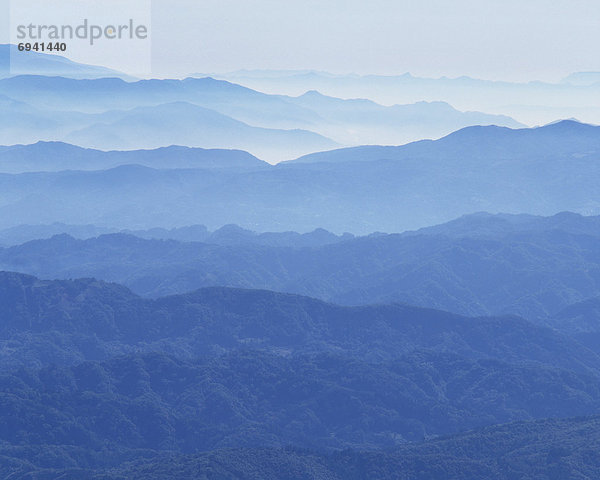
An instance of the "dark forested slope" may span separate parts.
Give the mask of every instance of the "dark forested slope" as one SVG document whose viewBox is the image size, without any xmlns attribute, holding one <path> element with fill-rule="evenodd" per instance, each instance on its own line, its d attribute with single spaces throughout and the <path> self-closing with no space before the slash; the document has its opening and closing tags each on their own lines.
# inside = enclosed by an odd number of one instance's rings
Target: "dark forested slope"
<svg viewBox="0 0 600 480">
<path fill-rule="evenodd" d="M 393 471 L 439 478 L 492 478 L 512 472 L 544 474 L 546 466 L 535 467 L 526 460 L 544 455 L 555 468 L 593 469 L 595 465 L 574 431 L 579 423 L 516 424 L 445 440 L 407 445 L 428 438 L 511 421 L 600 414 L 600 356 L 566 335 L 515 317 L 467 317 L 404 305 L 344 307 L 297 295 L 217 287 L 156 299 L 143 299 L 126 288 L 92 279 L 45 281 L 19 273 L 0 273 L 0 473 L 11 478 L 184 478 L 200 473 L 217 478 L 281 478 L 281 468 L 292 468 L 289 478 L 333 478 L 389 478 Z M 564 450 L 547 450 L 547 445 L 523 446 L 537 430 L 537 438 L 563 435 L 569 442 Z M 317 454 L 281 448 L 288 445 L 313 449 Z M 506 455 L 493 459 L 491 450 L 506 449 Z M 357 453 L 382 448 L 401 450 Z"/>
<path fill-rule="evenodd" d="M 305 297 L 271 292 L 222 288 L 207 288 L 189 294 L 146 300 L 117 285 L 88 280 L 46 282 L 21 274 L 1 273 L 0 278 L 0 294 L 4 317 L 0 338 L 4 346 L 1 350 L 3 366 L 25 364 L 36 365 L 49 362 L 71 364 L 86 359 L 108 358 L 116 354 L 139 351 L 167 351 L 185 358 L 228 351 L 240 348 L 255 348 L 267 351 L 294 353 L 334 352 L 375 361 L 392 358 L 419 349 L 449 351 L 472 358 L 495 358 L 511 362 L 536 362 L 583 372 L 600 372 L 600 357 L 569 338 L 547 328 L 534 325 L 517 317 L 490 317 L 470 318 L 433 310 L 400 305 L 353 307 L 341 307 Z"/>
</svg>

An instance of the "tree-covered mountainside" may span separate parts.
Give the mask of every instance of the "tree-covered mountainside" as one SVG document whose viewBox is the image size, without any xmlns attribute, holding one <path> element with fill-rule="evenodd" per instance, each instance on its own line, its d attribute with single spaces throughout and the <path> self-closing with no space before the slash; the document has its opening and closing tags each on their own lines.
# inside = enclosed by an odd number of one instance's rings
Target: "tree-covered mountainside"
<svg viewBox="0 0 600 480">
<path fill-rule="evenodd" d="M 387 451 L 370 452 L 347 450 L 328 454 L 292 448 L 276 449 L 259 448 L 247 449 L 222 449 L 194 455 L 182 455 L 171 452 L 159 453 L 146 450 L 139 450 L 112 455 L 104 450 L 101 454 L 72 447 L 1 447 L 2 462 L 0 472 L 20 480 L 32 478 L 79 480 L 83 479 L 106 480 L 194 480 L 200 478 L 214 480 L 362 480 L 367 478 L 382 480 L 509 480 L 530 478 L 543 480 L 594 479 L 600 475 L 600 418 L 591 417 L 516 423 L 491 427 L 459 435 L 413 444 Z M 120 467 L 105 469 L 101 465 L 112 458 L 123 462 Z M 94 466 L 86 468 L 77 467 L 79 459 Z M 71 464 L 66 468 L 57 467 L 63 459 Z M 37 464 L 26 461 L 24 457 L 37 459 Z"/>
<path fill-rule="evenodd" d="M 122 286 L 90 280 L 60 281 L 41 281 L 29 276 L 3 272 L 0 276 L 0 299 L 5 317 L 0 332 L 2 366 L 58 364 L 74 364 L 84 360 L 105 359 L 123 353 L 162 351 L 184 358 L 211 355 L 243 348 L 253 348 L 276 353 L 299 354 L 326 352 L 358 357 L 370 361 L 380 361 L 423 349 L 441 352 L 452 352 L 474 359 L 492 358 L 510 362 L 535 362 L 585 373 L 600 373 L 600 356 L 564 335 L 545 327 L 537 326 L 517 317 L 490 317 L 470 318 L 438 311 L 401 305 L 353 307 L 341 307 L 305 297 L 266 291 L 208 288 L 187 294 L 150 300 L 141 299 Z"/>
<path fill-rule="evenodd" d="M 181 293 L 209 286 L 223 286 L 291 292 L 349 305 L 399 302 L 469 315 L 517 314 L 533 321 L 543 323 L 568 305 L 600 295 L 600 261 L 598 217 L 586 217 L 565 213 L 551 217 L 535 217 L 475 215 L 433 228 L 404 234 L 337 237 L 318 230 L 311 235 L 287 234 L 252 235 L 233 226 L 221 229 L 199 243 L 139 238 L 131 235 L 117 234 L 82 240 L 63 235 L 0 250 L 0 268 L 32 274 L 44 278 L 93 277 L 126 285 L 138 294 L 153 297 Z"/>
<path fill-rule="evenodd" d="M 37 371 L 23 370 L 0 376 L 0 396 L 2 403 L 0 440 L 15 445 L 69 445 L 96 450 L 105 446 L 116 452 L 120 449 L 172 450 L 187 453 L 226 447 L 279 447 L 291 445 L 322 450 L 346 448 L 365 449 L 388 448 L 429 437 L 514 420 L 600 413 L 600 381 L 595 377 L 540 366 L 512 365 L 493 360 L 471 360 L 450 354 L 416 353 L 388 362 L 377 364 L 325 354 L 287 357 L 245 350 L 212 359 L 190 362 L 159 354 L 119 357 L 103 363 L 85 362 L 71 368 L 47 367 Z"/>
<path fill-rule="evenodd" d="M 595 478 L 600 463 L 594 455 L 597 419 L 548 420 L 600 414 L 600 347 L 596 300 L 574 301 L 595 295 L 598 278 L 597 218 L 564 213 L 550 218 L 479 214 L 419 232 L 352 238 L 319 231 L 309 234 L 255 234 L 231 225 L 211 234 L 205 229 L 114 234 L 83 240 L 64 235 L 2 249 L 0 259 L 23 270 L 70 278 L 85 274 L 87 279 L 44 280 L 20 273 L 0 272 L 0 476 L 27 479 L 245 478 L 512 479 Z M 520 305 L 539 313 L 536 324 L 515 316 L 471 317 L 403 304 L 343 306 L 296 294 L 215 286 L 170 296 L 156 296 L 162 287 L 184 292 L 189 286 L 213 284 L 320 292 L 327 299 L 344 290 L 353 303 L 396 295 L 402 284 L 423 304 L 439 302 L 474 310 L 473 294 L 487 305 Z M 126 287 L 92 278 L 124 281 L 155 296 L 143 298 Z M 169 240 L 169 235 L 203 235 L 206 243 Z"/>
<path fill-rule="evenodd" d="M 407 479 L 416 480 L 507 480 L 531 478 L 549 480 L 580 479 L 594 479 L 600 475 L 600 460 L 598 453 L 600 446 L 600 420 L 596 417 L 577 419 L 527 422 L 494 427 L 461 435 L 404 447 L 392 452 L 359 453 L 348 451 L 327 455 L 295 450 L 224 450 L 196 456 L 164 456 L 158 459 L 134 464 L 104 479 L 162 479 L 171 475 L 183 480 L 195 478 L 261 479 L 299 479 L 356 480 L 370 478 L 385 480 Z"/>
<path fill-rule="evenodd" d="M 106 68 L 75 63 L 55 53 L 67 44 L 41 43 L 60 29 L 94 45 L 128 31 L 131 48 L 151 34 L 147 22 L 102 27 L 90 16 L 77 26 L 17 25 L 24 45 L 0 45 L 0 480 L 600 480 L 600 135 L 597 72 L 577 72 L 558 84 L 399 76 L 382 64 L 392 75 L 342 75 L 311 71 L 240 71 L 221 76 L 184 73 L 214 48 L 197 40 L 165 62 L 151 54 L 162 78 L 136 79 Z M 278 29 L 294 38 L 277 49 L 292 62 L 294 41 L 311 55 L 305 32 L 324 34 L 329 55 L 351 64 L 389 33 L 371 12 L 397 13 L 431 40 L 440 24 L 447 32 L 460 23 L 453 3 L 450 22 L 427 10 L 365 8 L 299 5 L 319 25 L 297 19 L 286 2 L 242 7 L 207 8 L 223 20 L 230 52 L 269 43 L 268 27 L 281 12 Z M 196 34 L 212 41 L 219 23 L 195 20 L 190 6 L 171 41 L 195 24 Z M 468 25 L 493 31 L 495 23 L 469 6 Z M 176 8 L 158 9 L 152 17 L 173 20 Z M 504 6 L 493 13 L 501 22 L 514 17 Z M 497 75 L 506 66 L 485 52 Z M 385 43 L 379 55 L 400 57 Z M 337 55 L 344 49 L 358 53 L 351 58 Z M 437 67 L 453 66 L 450 54 Z M 268 48 L 246 49 L 263 57 Z M 346 29 L 358 43 L 343 41 Z M 467 29 L 456 40 L 472 39 Z"/>
<path fill-rule="evenodd" d="M 473 473 L 487 479 L 512 470 L 491 460 L 490 451 L 478 447 L 467 453 L 461 443 L 491 435 L 489 442 L 499 442 L 496 431 L 481 431 L 443 443 L 422 440 L 506 422 L 600 414 L 600 356 L 566 335 L 516 317 L 469 317 L 403 305 L 345 307 L 291 294 L 215 287 L 170 297 L 143 299 L 124 287 L 91 279 L 48 281 L 17 273 L 1 272 L 0 277 L 0 473 L 9 478 L 139 478 L 186 478 L 196 472 L 219 478 L 275 478 L 291 462 L 290 478 L 351 478 L 388 478 L 392 471 L 411 473 L 415 467 L 429 475 Z M 502 442 L 521 442 L 529 434 L 519 424 L 506 427 Z M 581 461 L 581 445 L 551 461 L 564 465 L 563 457 L 574 455 L 573 465 Z M 521 451 L 509 450 L 526 474 L 532 471 Z M 433 459 L 427 467 L 419 467 L 420 457 Z M 316 453 L 284 449 L 288 445 Z"/>
</svg>

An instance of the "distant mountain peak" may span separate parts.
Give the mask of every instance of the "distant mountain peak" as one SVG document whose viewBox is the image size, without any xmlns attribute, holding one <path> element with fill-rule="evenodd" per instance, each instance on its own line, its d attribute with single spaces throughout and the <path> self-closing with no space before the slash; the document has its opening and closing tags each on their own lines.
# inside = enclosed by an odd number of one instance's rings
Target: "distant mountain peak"
<svg viewBox="0 0 600 480">
<path fill-rule="evenodd" d="M 300 96 L 302 97 L 300 98 L 315 97 L 324 97 L 323 93 L 322 95 L 318 90 L 310 90 Z"/>
<path fill-rule="evenodd" d="M 597 128 L 594 125 L 587 123 L 582 122 L 574 118 L 568 119 L 563 119 L 552 122 L 537 128 L 540 129 L 565 130 L 578 130 L 592 128 Z"/>
</svg>

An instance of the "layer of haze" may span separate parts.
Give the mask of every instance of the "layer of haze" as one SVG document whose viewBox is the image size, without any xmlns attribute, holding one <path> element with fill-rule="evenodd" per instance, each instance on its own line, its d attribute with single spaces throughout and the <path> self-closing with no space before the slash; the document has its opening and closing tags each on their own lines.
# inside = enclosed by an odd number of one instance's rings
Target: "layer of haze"
<svg viewBox="0 0 600 480">
<path fill-rule="evenodd" d="M 521 81 L 536 79 L 555 81 L 575 71 L 600 70 L 598 47 L 600 40 L 600 3 L 596 0 L 483 0 L 427 0 L 423 1 L 365 0 L 285 0 L 153 0 L 153 75 L 160 77 L 184 76 L 193 72 L 223 72 L 241 69 L 312 69 L 343 73 L 401 74 L 408 71 L 419 76 L 466 75 L 482 78 Z M 8 0 L 0 0 L 0 42 L 8 42 Z"/>
</svg>

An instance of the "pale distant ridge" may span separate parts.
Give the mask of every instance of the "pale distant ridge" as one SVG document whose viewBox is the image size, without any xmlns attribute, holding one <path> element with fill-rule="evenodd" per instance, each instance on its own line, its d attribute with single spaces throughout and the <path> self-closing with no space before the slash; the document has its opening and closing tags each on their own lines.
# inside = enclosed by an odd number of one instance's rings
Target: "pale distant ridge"
<svg viewBox="0 0 600 480">
<path fill-rule="evenodd" d="M 474 111 L 462 112 L 445 102 L 418 102 L 413 104 L 385 106 L 367 99 L 342 99 L 313 92 L 296 97 L 267 94 L 225 81 L 211 78 L 176 80 L 147 80 L 128 82 L 115 78 L 85 80 L 28 75 L 0 80 L 0 95 L 19 103 L 11 105 L 12 113 L 0 130 L 0 144 L 33 143 L 37 140 L 61 140 L 87 147 L 106 149 L 128 149 L 151 148 L 176 144 L 206 148 L 239 148 L 274 163 L 317 151 L 339 147 L 364 144 L 396 145 L 424 138 L 437 138 L 469 125 L 497 125 L 518 127 L 523 125 L 507 115 L 495 115 Z"/>
<path fill-rule="evenodd" d="M 466 160 L 472 158 L 524 158 L 533 153 L 536 157 L 541 154 L 552 157 L 566 155 L 570 157 L 587 156 L 600 148 L 600 127 L 571 120 L 561 120 L 541 127 L 516 129 L 494 126 L 474 126 L 461 129 L 435 141 L 427 140 L 415 142 L 400 146 L 364 146 L 314 153 L 299 158 L 286 164 L 303 163 L 374 161 L 383 159 L 436 158 L 452 158 L 462 154 Z"/>
<path fill-rule="evenodd" d="M 105 67 L 78 63 L 70 60 L 60 55 L 56 54 L 41 53 L 32 51 L 28 52 L 19 52 L 16 45 L 6 44 L 0 44 L 0 78 L 19 75 L 32 75 L 61 76 L 79 79 L 89 79 L 109 77 L 116 77 L 128 80 L 133 80 L 134 78 L 126 74 Z"/>
</svg>

